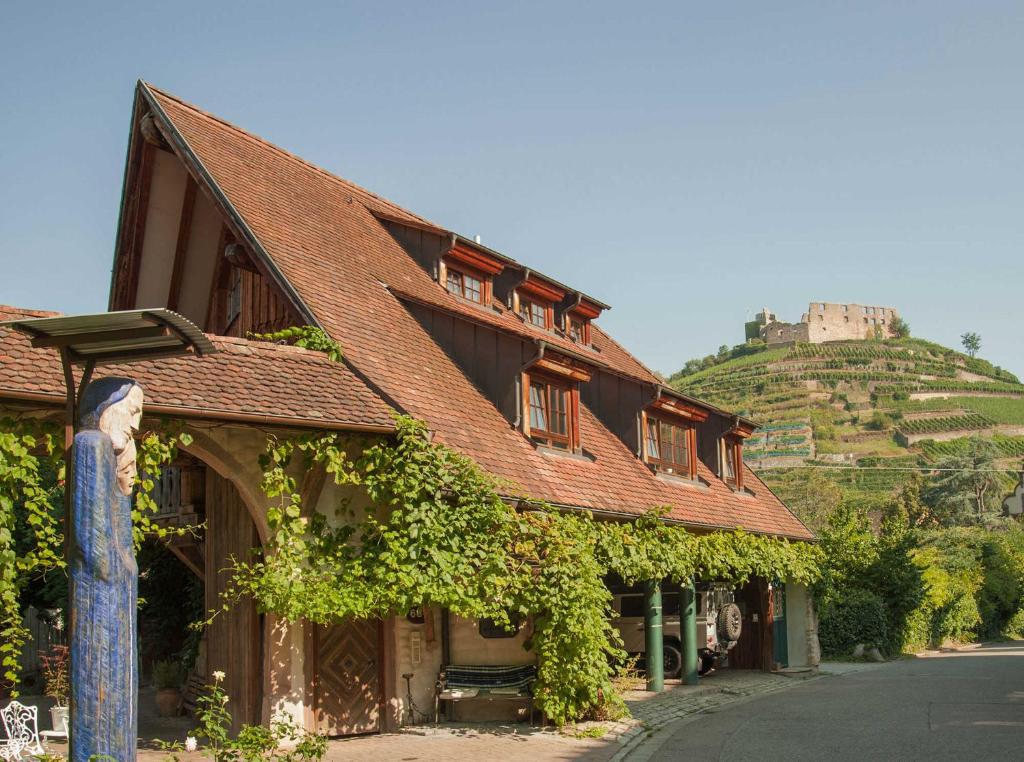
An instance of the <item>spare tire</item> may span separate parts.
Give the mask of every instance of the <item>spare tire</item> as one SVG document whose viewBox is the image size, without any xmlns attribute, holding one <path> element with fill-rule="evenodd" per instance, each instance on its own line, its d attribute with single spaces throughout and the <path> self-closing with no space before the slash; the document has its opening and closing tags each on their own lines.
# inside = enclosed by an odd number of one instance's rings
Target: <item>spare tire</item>
<svg viewBox="0 0 1024 762">
<path fill-rule="evenodd" d="M 741 635 L 742 629 L 742 615 L 738 606 L 734 603 L 727 603 L 719 610 L 717 618 L 717 628 L 720 640 L 727 641 L 737 641 Z"/>
</svg>

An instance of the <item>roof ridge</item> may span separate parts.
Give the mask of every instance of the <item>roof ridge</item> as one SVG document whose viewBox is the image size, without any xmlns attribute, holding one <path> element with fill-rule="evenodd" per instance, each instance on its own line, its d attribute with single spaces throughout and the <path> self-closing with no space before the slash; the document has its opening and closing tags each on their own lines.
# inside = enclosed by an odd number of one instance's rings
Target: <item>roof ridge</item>
<svg viewBox="0 0 1024 762">
<path fill-rule="evenodd" d="M 64 313 L 57 311 L 18 307 L 14 305 L 0 304 L 0 315 L 13 314 L 36 317 L 50 317 L 63 316 Z"/>
<path fill-rule="evenodd" d="M 218 116 L 144 80 L 140 80 L 141 84 L 155 93 L 167 98 L 188 109 L 247 139 L 260 144 L 288 159 L 296 162 L 332 181 L 340 183 L 349 188 L 414 219 L 438 228 L 445 228 L 356 183 L 319 166 L 290 151 L 223 118 Z"/>
</svg>

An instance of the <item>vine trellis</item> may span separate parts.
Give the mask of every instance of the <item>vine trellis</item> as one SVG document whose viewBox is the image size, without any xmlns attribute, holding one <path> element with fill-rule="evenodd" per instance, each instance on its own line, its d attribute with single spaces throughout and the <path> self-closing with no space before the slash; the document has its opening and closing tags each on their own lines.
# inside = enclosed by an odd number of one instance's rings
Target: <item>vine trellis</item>
<svg viewBox="0 0 1024 762">
<path fill-rule="evenodd" d="M 259 609 L 289 620 L 331 624 L 348 617 L 385 616 L 423 606 L 443 607 L 462 617 L 488 617 L 507 624 L 515 618 L 533 617 L 534 627 L 528 644 L 538 658 L 537 704 L 554 722 L 561 723 L 599 712 L 613 713 L 623 708 L 611 682 L 622 645 L 611 623 L 611 596 L 602 578 L 612 572 L 629 582 L 654 579 L 689 580 L 693 575 L 742 583 L 754 575 L 809 583 L 817 578 L 820 551 L 816 545 L 750 534 L 739 530 L 698 535 L 660 520 L 665 510 L 656 508 L 630 522 L 598 521 L 585 511 L 563 512 L 521 495 L 481 470 L 472 460 L 429 438 L 425 424 L 409 417 L 397 417 L 395 437 L 374 439 L 352 434 L 308 434 L 285 440 L 271 436 L 261 460 L 263 492 L 272 500 L 267 512 L 270 534 L 262 554 L 234 560 L 232 581 L 221 602 L 225 609 L 240 595 L 251 595 Z M 49 572 L 64 573 L 59 487 L 64 475 L 58 429 L 35 421 L 0 421 L 0 655 L 5 679 L 13 683 L 24 638 L 18 594 L 27 581 Z M 171 532 L 152 521 L 157 505 L 151 494 L 159 472 L 191 438 L 179 429 L 147 433 L 139 442 L 139 473 L 133 520 L 137 543 L 149 534 L 164 538 Z M 357 512 L 349 502 L 337 507 L 348 514 L 340 523 L 304 504 L 296 480 L 300 457 L 304 468 L 321 465 L 337 484 L 361 488 L 373 509 Z M 28 553 L 16 553 L 15 534 L 20 519 L 31 537 Z M 57 474 L 58 488 L 46 487 L 47 467 Z"/>
</svg>

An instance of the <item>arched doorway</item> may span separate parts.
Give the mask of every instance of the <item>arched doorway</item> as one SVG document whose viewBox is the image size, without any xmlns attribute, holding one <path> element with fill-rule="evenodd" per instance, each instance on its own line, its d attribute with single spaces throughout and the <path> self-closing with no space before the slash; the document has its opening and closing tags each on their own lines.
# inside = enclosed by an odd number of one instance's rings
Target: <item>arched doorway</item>
<svg viewBox="0 0 1024 762">
<path fill-rule="evenodd" d="M 235 731 L 243 724 L 261 723 L 263 696 L 263 618 L 249 598 L 233 602 L 227 610 L 221 611 L 221 594 L 229 587 L 231 559 L 245 560 L 262 545 L 249 509 L 234 484 L 194 455 L 181 452 L 177 459 L 164 469 L 154 496 L 159 506 L 157 520 L 165 526 L 206 525 L 202 532 L 171 538 L 167 547 L 203 581 L 205 611 L 219 611 L 203 634 L 198 657 L 186 686 L 186 705 L 190 702 L 199 686 L 210 683 L 214 672 L 221 671 L 226 675 L 222 686 L 229 697 L 229 706 Z"/>
</svg>

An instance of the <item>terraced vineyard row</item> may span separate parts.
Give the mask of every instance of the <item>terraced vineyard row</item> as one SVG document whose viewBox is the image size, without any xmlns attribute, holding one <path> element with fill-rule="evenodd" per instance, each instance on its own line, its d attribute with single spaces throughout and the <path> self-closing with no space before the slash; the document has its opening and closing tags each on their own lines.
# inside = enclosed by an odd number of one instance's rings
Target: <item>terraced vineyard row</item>
<svg viewBox="0 0 1024 762">
<path fill-rule="evenodd" d="M 963 430 L 977 430 L 989 428 L 995 425 L 994 421 L 982 415 L 975 413 L 968 413 L 961 415 L 944 417 L 926 418 L 900 421 L 898 428 L 901 433 L 913 435 Z"/>
<path fill-rule="evenodd" d="M 898 393 L 925 391 L 978 392 L 992 392 L 1001 393 L 1024 394 L 1024 385 L 994 381 L 979 382 L 928 380 L 923 380 L 915 383 L 881 384 L 875 387 L 874 393 L 878 397 L 893 396 Z"/>
<path fill-rule="evenodd" d="M 967 452 L 970 440 L 967 436 L 956 439 L 944 441 L 925 440 L 917 444 L 927 459 L 933 460 L 952 455 L 962 455 Z M 991 438 L 1004 457 L 1024 457 L 1024 437 L 1007 437 L 996 435 Z"/>
</svg>

